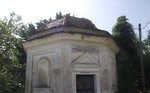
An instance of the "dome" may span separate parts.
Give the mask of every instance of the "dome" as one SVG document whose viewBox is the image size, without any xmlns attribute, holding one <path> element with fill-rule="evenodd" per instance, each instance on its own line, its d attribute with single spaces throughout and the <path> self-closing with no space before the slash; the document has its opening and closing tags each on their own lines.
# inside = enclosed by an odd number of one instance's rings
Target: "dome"
<svg viewBox="0 0 150 93">
<path fill-rule="evenodd" d="M 111 35 L 106 31 L 98 29 L 91 21 L 85 18 L 79 18 L 72 16 L 71 16 L 68 14 L 67 14 L 62 17 L 62 18 L 48 22 L 41 27 L 38 32 L 28 37 L 27 36 L 27 40 L 31 40 L 39 38 L 53 34 L 60 33 L 78 33 L 82 34 L 95 35 L 102 36 L 111 37 Z M 68 29 L 68 28 L 72 28 L 73 29 Z"/>
<path fill-rule="evenodd" d="M 49 22 L 44 26 L 44 30 L 47 29 L 51 29 L 52 28 L 64 26 L 71 27 L 75 27 L 89 29 L 94 29 L 92 30 L 97 29 L 95 25 L 89 20 L 85 18 L 79 18 L 71 16 L 68 14 L 64 16 L 60 19 L 56 20 L 55 20 L 51 22 Z"/>
</svg>

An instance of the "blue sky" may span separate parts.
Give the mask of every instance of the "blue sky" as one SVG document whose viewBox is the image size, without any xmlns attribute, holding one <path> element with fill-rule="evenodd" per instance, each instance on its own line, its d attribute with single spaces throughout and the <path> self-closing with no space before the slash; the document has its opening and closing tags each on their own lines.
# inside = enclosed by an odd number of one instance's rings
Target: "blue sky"
<svg viewBox="0 0 150 93">
<path fill-rule="evenodd" d="M 148 22 L 150 22 L 150 0 L 3 0 L 1 1 L 0 12 L 0 18 L 3 18 L 4 16 L 8 16 L 10 12 L 14 11 L 16 13 L 22 16 L 24 22 L 26 23 L 30 23 L 30 22 L 34 23 L 40 21 L 38 20 L 47 19 L 50 17 L 55 18 L 55 14 L 60 11 L 64 14 L 71 13 L 71 15 L 76 15 L 74 16 L 83 18 L 81 17 L 87 18 L 90 20 L 100 29 L 109 31 L 111 33 L 112 28 L 116 22 L 116 20 L 119 16 L 124 15 L 128 18 L 130 23 L 133 24 L 134 28 L 136 28 L 138 27 L 138 23 L 141 23 L 143 27 Z M 150 28 L 150 23 L 146 28 L 142 30 L 143 38 L 143 39 L 146 38 L 146 33 Z M 135 30 L 135 33 L 138 34 L 138 30 Z"/>
</svg>

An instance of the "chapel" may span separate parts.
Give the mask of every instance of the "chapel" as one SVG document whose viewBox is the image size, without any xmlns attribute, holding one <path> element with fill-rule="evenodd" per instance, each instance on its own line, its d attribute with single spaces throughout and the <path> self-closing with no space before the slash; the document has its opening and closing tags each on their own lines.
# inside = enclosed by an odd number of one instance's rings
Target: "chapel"
<svg viewBox="0 0 150 93">
<path fill-rule="evenodd" d="M 91 21 L 85 18 L 78 18 L 67 14 L 61 18 L 44 24 L 38 32 L 27 37 L 27 41 L 23 42 L 23 46 L 25 50 L 27 55 L 26 70 L 25 93 L 117 93 L 117 81 L 116 64 L 116 60 L 115 56 L 119 49 L 112 37 L 107 31 L 101 30 L 96 27 Z"/>
</svg>

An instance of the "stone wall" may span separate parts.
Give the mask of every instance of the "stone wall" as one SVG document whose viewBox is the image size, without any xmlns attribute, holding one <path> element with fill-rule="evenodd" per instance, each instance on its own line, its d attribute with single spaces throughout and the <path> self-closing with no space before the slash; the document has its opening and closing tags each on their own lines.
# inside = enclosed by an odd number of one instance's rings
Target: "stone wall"
<svg viewBox="0 0 150 93">
<path fill-rule="evenodd" d="M 23 44 L 25 49 L 26 49 L 27 55 L 26 79 L 26 84 L 25 93 L 76 93 L 76 75 L 94 75 L 95 85 L 95 93 L 115 93 L 116 90 L 117 92 L 117 79 L 116 72 L 115 53 L 117 53 L 118 49 L 118 48 L 115 44 L 111 38 L 107 38 L 103 37 L 93 36 L 78 34 L 61 33 L 59 34 L 54 34 L 54 35 L 27 42 Z"/>
</svg>

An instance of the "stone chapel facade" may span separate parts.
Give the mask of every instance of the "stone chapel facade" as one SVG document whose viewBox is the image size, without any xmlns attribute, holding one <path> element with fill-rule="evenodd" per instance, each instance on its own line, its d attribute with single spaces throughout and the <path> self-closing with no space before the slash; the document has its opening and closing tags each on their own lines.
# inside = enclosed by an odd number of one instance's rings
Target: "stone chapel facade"
<svg viewBox="0 0 150 93">
<path fill-rule="evenodd" d="M 32 35 L 28 37 L 26 42 L 22 43 L 25 49 L 27 54 L 26 71 L 26 78 L 25 93 L 117 93 L 117 85 L 116 62 L 115 55 L 119 50 L 119 49 L 109 33 L 105 31 L 97 29 L 93 23 L 89 20 L 84 18 L 78 18 L 66 15 L 60 19 L 49 22 L 42 27 L 39 32 Z"/>
</svg>

